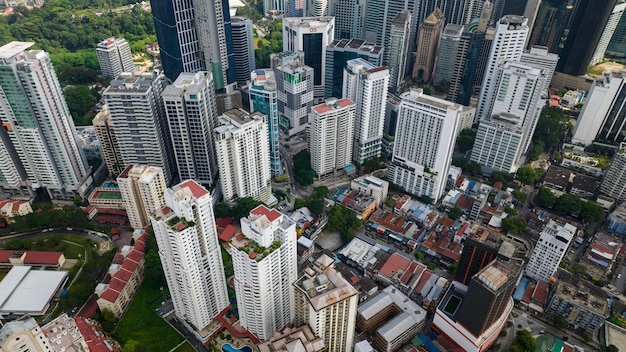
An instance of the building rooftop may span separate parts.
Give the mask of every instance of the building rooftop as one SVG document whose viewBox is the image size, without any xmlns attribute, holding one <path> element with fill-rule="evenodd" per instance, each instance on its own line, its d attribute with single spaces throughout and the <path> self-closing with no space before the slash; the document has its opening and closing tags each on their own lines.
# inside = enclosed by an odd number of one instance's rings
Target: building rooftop
<svg viewBox="0 0 626 352">
<path fill-rule="evenodd" d="M 358 292 L 342 275 L 342 274 L 333 267 L 334 260 L 325 254 L 321 254 L 314 262 L 303 270 L 303 276 L 294 283 L 301 291 L 305 293 L 312 307 L 318 311 L 338 302 L 358 294 Z"/>
<path fill-rule="evenodd" d="M 0 346 L 3 346 L 7 341 L 12 334 L 30 331 L 39 327 L 39 326 L 35 319 L 30 317 L 22 320 L 17 320 L 11 321 L 3 325 L 3 326 L 0 330 Z"/>
<path fill-rule="evenodd" d="M 366 42 L 365 40 L 353 38 L 354 39 L 342 39 L 335 39 L 327 48 L 339 48 L 357 51 L 361 53 L 377 55 L 383 50 L 383 47 L 374 43 Z"/>
<path fill-rule="evenodd" d="M 81 352 L 84 350 L 79 346 L 79 342 L 83 337 L 76 325 L 75 320 L 64 313 L 49 323 L 42 327 L 42 331 L 49 341 L 55 351 L 74 352 Z"/>
<path fill-rule="evenodd" d="M 600 182 L 594 177 L 578 174 L 576 176 L 573 180 L 572 185 L 572 189 L 577 189 L 589 193 L 594 194 L 599 187 Z"/>
<path fill-rule="evenodd" d="M 159 77 L 159 73 L 154 71 L 149 73 L 136 74 L 128 72 L 124 72 L 114 79 L 107 88 L 104 93 L 105 95 L 110 94 L 144 94 L 152 90 L 154 83 Z"/>
<path fill-rule="evenodd" d="M 412 316 L 417 323 L 423 322 L 426 318 L 426 311 L 415 302 L 410 299 L 398 289 L 391 284 L 375 296 L 360 305 L 357 310 L 358 313 L 363 319 L 368 320 L 381 311 L 392 304 L 394 304 L 404 312 L 405 312 Z"/>
<path fill-rule="evenodd" d="M 176 186 L 174 188 L 175 191 L 179 191 L 182 190 L 187 189 L 190 194 L 195 198 L 199 199 L 208 194 L 209 194 L 208 190 L 207 190 L 195 181 L 193 180 L 187 180 L 180 183 Z M 185 193 L 187 193 L 186 190 Z"/>
<path fill-rule="evenodd" d="M 607 293 L 599 287 L 564 270 L 559 269 L 555 275 L 557 280 L 555 291 L 555 295 L 576 305 L 582 308 L 588 309 L 601 316 L 608 317 L 609 313 L 609 308 L 607 300 Z"/>
<path fill-rule="evenodd" d="M 390 342 L 397 338 L 413 327 L 413 326 L 421 324 L 422 320 L 416 321 L 414 316 L 406 312 L 403 312 L 398 315 L 382 326 L 376 332 L 381 335 L 385 341 Z"/>
<path fill-rule="evenodd" d="M 288 327 L 279 332 L 277 332 L 267 341 L 257 346 L 260 352 L 320 352 L 326 350 L 326 347 L 324 341 L 313 333 L 308 325 L 295 328 L 290 328 Z"/>
<path fill-rule="evenodd" d="M 401 97 L 402 100 L 414 101 L 433 106 L 445 110 L 449 109 L 456 110 L 461 110 L 461 105 L 428 95 L 425 94 L 421 88 L 411 88 L 411 90 L 402 94 Z"/>
<path fill-rule="evenodd" d="M 298 27 L 315 27 L 326 26 L 329 22 L 334 22 L 335 18 L 332 16 L 326 16 L 324 17 L 289 17 L 283 18 L 283 24 L 291 27 L 295 26 Z"/>
<path fill-rule="evenodd" d="M 28 42 L 12 41 L 0 47 L 0 59 L 7 59 L 11 58 L 20 53 L 26 50 L 35 44 L 34 42 Z"/>
<path fill-rule="evenodd" d="M 32 270 L 32 266 L 17 266 L 12 268 L 4 279 L 0 283 L 0 314 L 23 314 L 40 315 L 44 314 L 51 300 L 67 279 L 68 275 L 68 271 L 54 271 Z"/>
<path fill-rule="evenodd" d="M 570 181 L 570 176 L 571 178 L 572 173 L 571 171 L 557 166 L 551 165 L 548 170 L 544 177 L 544 184 L 549 183 L 558 186 L 564 190 L 566 189 Z"/>
<path fill-rule="evenodd" d="M 349 99 L 345 98 L 341 99 L 331 98 L 332 99 L 327 99 L 325 103 L 314 106 L 312 108 L 317 114 L 321 115 L 328 112 L 345 108 L 349 106 L 353 106 L 355 104 Z"/>
</svg>

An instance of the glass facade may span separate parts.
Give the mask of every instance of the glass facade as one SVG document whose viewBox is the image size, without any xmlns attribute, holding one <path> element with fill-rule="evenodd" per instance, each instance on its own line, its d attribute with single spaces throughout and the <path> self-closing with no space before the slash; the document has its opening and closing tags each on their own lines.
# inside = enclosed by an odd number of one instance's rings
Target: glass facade
<svg viewBox="0 0 626 352">
<path fill-rule="evenodd" d="M 182 71 L 182 61 L 180 48 L 180 44 L 178 39 L 175 15 L 172 0 L 151 0 L 150 3 L 157 37 L 160 50 L 160 57 L 163 69 L 165 74 L 170 80 L 174 81 Z"/>
<path fill-rule="evenodd" d="M 304 64 L 314 69 L 314 85 L 322 85 L 322 72 L 323 74 L 322 65 L 322 56 L 324 52 L 322 44 L 323 42 L 323 33 L 314 33 L 312 34 L 305 34 L 302 36 L 303 40 Z"/>
<path fill-rule="evenodd" d="M 249 90 L 250 94 L 251 112 L 257 111 L 266 115 L 268 123 L 269 153 L 270 157 L 270 170 L 273 177 L 283 174 L 280 161 L 279 144 L 279 128 L 278 105 L 278 99 L 276 90 L 267 90 L 262 86 L 252 85 Z"/>
</svg>

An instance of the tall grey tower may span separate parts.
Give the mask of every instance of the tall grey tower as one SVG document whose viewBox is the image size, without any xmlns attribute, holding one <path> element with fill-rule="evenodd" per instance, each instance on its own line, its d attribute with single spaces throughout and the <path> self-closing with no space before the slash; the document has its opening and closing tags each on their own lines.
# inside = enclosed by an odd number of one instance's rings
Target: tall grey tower
<svg viewBox="0 0 626 352">
<path fill-rule="evenodd" d="M 62 93 L 61 87 L 47 52 L 40 50 L 27 50 L 35 43 L 14 41 L 0 47 L 0 122 L 3 128 L 0 128 L 0 191 L 28 194 L 37 189 L 45 189 L 51 197 L 72 198 L 76 195 L 85 197 L 90 190 L 93 180 L 84 155 L 77 142 L 74 124 Z"/>
</svg>

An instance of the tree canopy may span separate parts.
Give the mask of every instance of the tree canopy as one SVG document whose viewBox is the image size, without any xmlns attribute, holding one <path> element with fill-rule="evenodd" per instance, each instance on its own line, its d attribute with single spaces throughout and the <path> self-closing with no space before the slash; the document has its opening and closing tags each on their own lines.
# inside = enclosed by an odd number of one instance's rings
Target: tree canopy
<svg viewBox="0 0 626 352">
<path fill-rule="evenodd" d="M 453 157 L 452 164 L 453 165 L 458 167 L 462 169 L 466 172 L 473 175 L 482 175 L 482 170 L 479 164 L 475 162 L 471 161 L 465 157 L 461 156 L 455 156 L 457 157 Z"/>
<path fill-rule="evenodd" d="M 551 150 L 560 146 L 562 140 L 569 130 L 570 126 L 569 122 L 570 116 L 567 115 L 565 111 L 557 107 L 544 107 L 542 110 L 533 135 L 533 151 L 531 157 L 534 161 L 544 150 Z"/>
<path fill-rule="evenodd" d="M 313 184 L 315 177 L 315 171 L 311 168 L 310 159 L 310 155 L 307 149 L 301 151 L 292 157 L 294 173 L 294 178 L 300 185 L 305 186 Z"/>
<path fill-rule="evenodd" d="M 472 148 L 477 134 L 475 130 L 469 129 L 463 129 L 459 134 L 456 140 L 455 149 L 460 152 L 464 153 Z"/>
<path fill-rule="evenodd" d="M 508 232 L 510 232 L 521 236 L 525 234 L 525 232 L 527 225 L 523 218 L 516 217 L 508 217 L 502 220 L 502 225 L 504 229 Z"/>
<path fill-rule="evenodd" d="M 510 352 L 534 352 L 537 348 L 537 344 L 535 338 L 531 334 L 531 333 L 525 330 L 518 330 L 510 348 Z"/>
<path fill-rule="evenodd" d="M 518 169 L 515 175 L 515 179 L 526 185 L 533 185 L 542 177 L 529 165 L 524 165 Z"/>
<path fill-rule="evenodd" d="M 555 203 L 556 202 L 556 198 L 552 191 L 549 188 L 545 187 L 540 187 L 536 196 L 534 197 L 533 202 L 537 205 L 541 207 L 547 208 L 551 208 Z"/>
</svg>

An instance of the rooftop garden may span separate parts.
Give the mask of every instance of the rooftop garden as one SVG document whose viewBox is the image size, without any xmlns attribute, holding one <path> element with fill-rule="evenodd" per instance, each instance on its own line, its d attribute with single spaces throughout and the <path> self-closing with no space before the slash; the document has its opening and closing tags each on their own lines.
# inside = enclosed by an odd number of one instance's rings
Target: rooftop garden
<svg viewBox="0 0 626 352">
<path fill-rule="evenodd" d="M 260 245 L 254 241 L 248 241 L 246 244 L 238 248 L 240 250 L 245 252 L 249 254 L 251 259 L 255 259 L 258 262 L 269 255 L 274 251 L 279 248 L 283 244 L 279 241 L 273 241 L 271 247 L 264 247 Z"/>
</svg>

